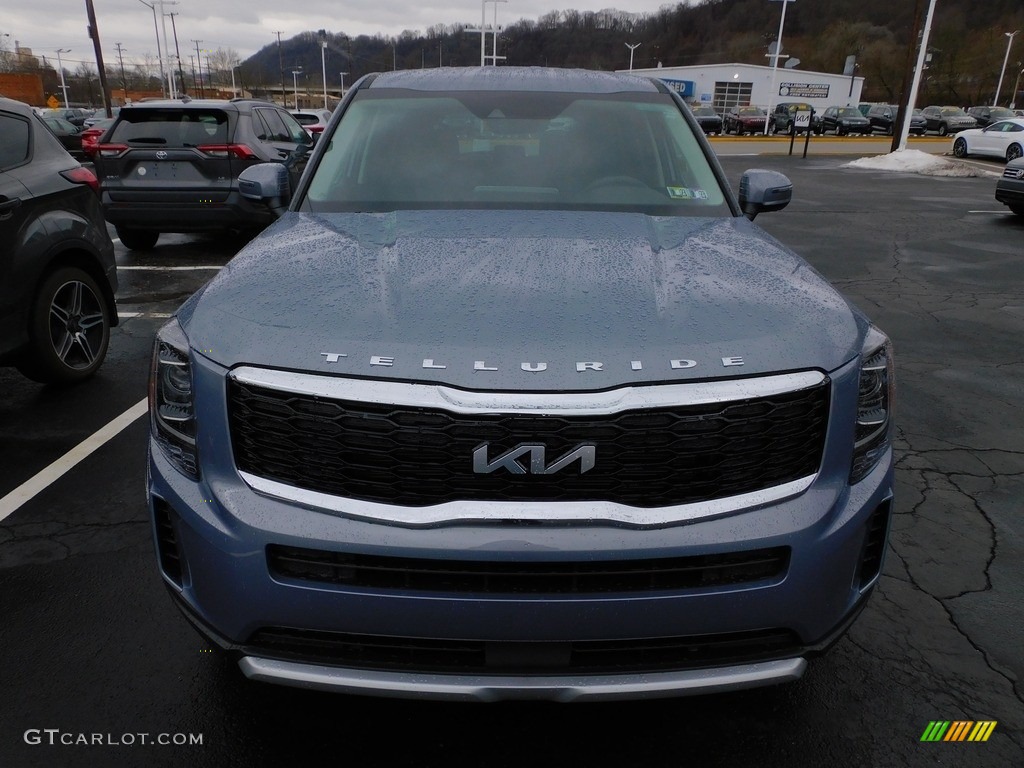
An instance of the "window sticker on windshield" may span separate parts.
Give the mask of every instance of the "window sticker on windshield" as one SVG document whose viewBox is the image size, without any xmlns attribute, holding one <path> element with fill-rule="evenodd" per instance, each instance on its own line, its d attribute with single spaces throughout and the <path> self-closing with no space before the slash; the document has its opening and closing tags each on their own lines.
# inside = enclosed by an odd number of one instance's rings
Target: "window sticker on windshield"
<svg viewBox="0 0 1024 768">
<path fill-rule="evenodd" d="M 675 186 L 666 188 L 669 197 L 676 199 L 700 199 L 705 200 L 709 199 L 708 193 L 701 189 L 693 189 Z"/>
</svg>

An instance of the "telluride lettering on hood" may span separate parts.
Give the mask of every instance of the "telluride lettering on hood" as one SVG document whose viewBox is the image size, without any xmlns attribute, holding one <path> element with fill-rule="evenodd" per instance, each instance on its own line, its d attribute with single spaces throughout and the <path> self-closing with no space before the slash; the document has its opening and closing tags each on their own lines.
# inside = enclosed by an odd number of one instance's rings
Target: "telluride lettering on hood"
<svg viewBox="0 0 1024 768">
<path fill-rule="evenodd" d="M 321 134 L 298 181 L 279 162 L 254 165 L 239 175 L 239 194 L 279 218 L 251 241 L 158 332 L 152 362 L 148 494 L 160 574 L 182 613 L 253 680 L 354 694 L 454 700 L 616 700 L 718 692 L 793 681 L 854 622 L 882 573 L 893 498 L 893 353 L 888 338 L 802 259 L 753 223 L 756 215 L 785 208 L 793 194 L 787 177 L 751 168 L 733 193 L 698 123 L 678 94 L 654 78 L 577 70 L 491 67 L 397 71 L 366 76 L 353 85 Z"/>
</svg>

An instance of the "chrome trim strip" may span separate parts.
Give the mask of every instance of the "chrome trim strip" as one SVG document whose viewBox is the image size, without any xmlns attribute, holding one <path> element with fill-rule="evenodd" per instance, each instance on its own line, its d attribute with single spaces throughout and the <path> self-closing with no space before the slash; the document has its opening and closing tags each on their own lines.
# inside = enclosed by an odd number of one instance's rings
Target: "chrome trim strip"
<svg viewBox="0 0 1024 768">
<path fill-rule="evenodd" d="M 228 373 L 232 379 L 239 382 L 297 394 L 378 404 L 435 408 L 462 414 L 487 414 L 529 412 L 544 415 L 605 415 L 629 410 L 669 407 L 677 405 L 696 405 L 770 396 L 812 387 L 821 383 L 827 377 L 819 371 L 806 371 L 745 379 L 620 387 L 612 390 L 597 392 L 568 392 L 534 393 L 468 391 L 440 385 L 413 384 L 391 381 L 335 377 L 240 366 Z"/>
<path fill-rule="evenodd" d="M 356 520 L 415 528 L 437 527 L 455 524 L 499 523 L 506 520 L 529 521 L 552 524 L 612 525 L 636 528 L 654 528 L 716 517 L 777 503 L 807 491 L 816 478 L 817 473 L 789 483 L 754 492 L 714 500 L 656 508 L 638 508 L 610 502 L 595 501 L 557 502 L 458 501 L 423 507 L 409 507 L 345 498 L 299 488 L 239 471 L 239 476 L 254 491 L 267 497 Z"/>
<path fill-rule="evenodd" d="M 456 701 L 542 700 L 562 702 L 581 701 L 610 701 L 644 698 L 658 698 L 732 691 L 796 681 L 803 675 L 808 663 L 802 658 L 788 659 L 714 668 L 670 672 L 609 675 L 532 676 L 409 674 L 369 670 L 359 670 L 246 656 L 238 661 L 240 669 L 249 679 L 309 689 L 374 696 Z"/>
</svg>

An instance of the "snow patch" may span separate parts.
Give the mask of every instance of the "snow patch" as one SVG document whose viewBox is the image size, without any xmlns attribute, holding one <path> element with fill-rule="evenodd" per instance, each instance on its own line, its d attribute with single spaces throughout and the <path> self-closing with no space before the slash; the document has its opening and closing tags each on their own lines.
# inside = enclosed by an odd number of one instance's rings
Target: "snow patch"
<svg viewBox="0 0 1024 768">
<path fill-rule="evenodd" d="M 930 176 L 974 177 L 997 176 L 1001 174 L 971 166 L 967 164 L 917 150 L 903 149 L 888 154 L 861 158 L 844 164 L 845 167 L 874 170 L 882 170 L 915 173 Z"/>
</svg>

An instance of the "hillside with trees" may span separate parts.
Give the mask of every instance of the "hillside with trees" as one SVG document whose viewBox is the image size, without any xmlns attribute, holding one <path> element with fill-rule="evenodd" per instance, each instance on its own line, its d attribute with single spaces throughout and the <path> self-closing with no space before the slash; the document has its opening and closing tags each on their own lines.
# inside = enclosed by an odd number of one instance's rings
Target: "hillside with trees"
<svg viewBox="0 0 1024 768">
<path fill-rule="evenodd" d="M 777 36 L 782 3 L 765 0 L 702 0 L 692 5 L 665 6 L 655 15 L 640 15 L 611 10 L 597 12 L 553 11 L 535 20 L 524 19 L 504 26 L 498 40 L 499 65 L 549 65 L 611 70 L 628 68 L 630 51 L 626 43 L 634 45 L 634 68 L 730 62 L 766 65 L 768 46 Z M 864 98 L 879 101 L 897 101 L 908 59 L 908 49 L 914 35 L 916 0 L 801 0 L 788 6 L 782 51 L 801 60 L 798 69 L 840 73 L 849 54 L 857 55 L 857 74 L 866 78 Z M 265 47 L 239 68 L 251 88 L 271 83 L 280 87 L 282 63 L 289 88 L 292 68 L 302 67 L 309 89 L 321 86 L 321 40 L 326 41 L 328 81 L 333 86 L 343 70 L 346 84 L 371 71 L 424 67 L 476 65 L 480 60 L 480 34 L 467 31 L 479 25 L 478 20 L 463 25 L 434 26 L 424 33 L 406 32 L 396 38 L 360 36 L 350 38 L 342 32 L 314 31 Z M 986 103 L 993 98 L 1006 51 L 1006 32 L 1024 28 L 1024 4 L 1019 0 L 937 0 L 929 44 L 930 60 L 921 87 L 920 103 Z M 1003 94 L 1008 99 L 1016 77 L 1024 65 L 1024 34 L 1011 53 Z M 928 3 L 919 3 L 922 20 Z"/>
<path fill-rule="evenodd" d="M 498 42 L 499 65 L 578 67 L 603 70 L 629 69 L 631 44 L 636 69 L 720 63 L 768 64 L 767 53 L 778 32 L 782 3 L 769 0 L 698 0 L 691 4 L 664 5 L 657 14 L 633 14 L 612 9 L 595 12 L 554 10 L 537 19 L 523 19 L 503 25 Z M 324 88 L 322 72 L 326 69 L 328 88 L 336 92 L 342 76 L 347 87 L 369 71 L 480 64 L 480 33 L 468 31 L 480 25 L 478 17 L 463 24 L 437 25 L 424 31 L 407 31 L 398 36 L 347 36 L 344 31 L 312 30 L 288 39 L 274 40 L 234 69 L 240 86 L 260 97 L 293 85 L 316 94 Z M 923 18 L 928 0 L 795 0 L 787 8 L 782 52 L 800 60 L 798 69 L 840 73 L 849 54 L 857 56 L 857 74 L 865 77 L 864 99 L 874 101 L 898 101 L 918 14 Z M 993 99 L 1007 48 L 1007 32 L 1024 29 L 1023 0 L 937 0 L 929 46 L 930 58 L 917 103 L 987 104 Z M 231 86 L 231 62 L 238 60 L 234 51 L 212 53 L 198 66 L 183 55 L 182 80 L 190 95 L 203 95 L 203 80 L 228 93 Z M 160 91 L 159 68 L 155 60 L 142 61 L 124 70 L 107 62 L 107 79 L 112 93 L 121 88 Z M 65 74 L 75 93 L 89 94 L 93 104 L 101 103 L 95 70 L 84 64 Z M 1024 33 L 1016 39 L 1007 67 L 1000 101 L 1007 103 L 1024 64 Z M 37 68 L 47 92 L 54 92 L 59 79 L 50 61 Z M 0 72 L 18 70 L 19 61 L 0 40 Z M 488 35 L 486 54 L 491 55 L 492 40 Z M 514 2 L 502 11 L 514 11 Z"/>
</svg>

